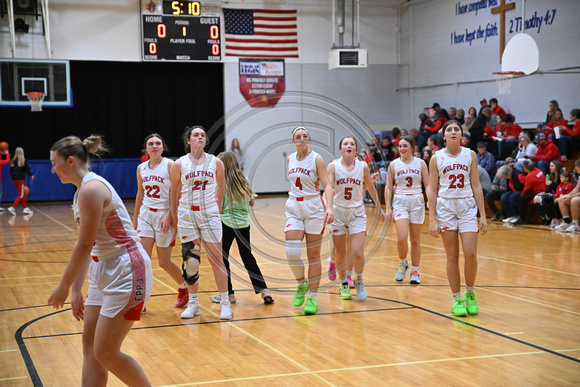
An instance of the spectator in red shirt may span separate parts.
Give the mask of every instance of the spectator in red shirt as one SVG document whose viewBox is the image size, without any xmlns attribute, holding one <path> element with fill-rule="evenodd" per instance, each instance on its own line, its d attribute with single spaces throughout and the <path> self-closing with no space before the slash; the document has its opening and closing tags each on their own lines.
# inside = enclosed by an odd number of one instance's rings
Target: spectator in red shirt
<svg viewBox="0 0 580 387">
<path fill-rule="evenodd" d="M 502 107 L 498 105 L 498 100 L 495 98 L 491 98 L 489 102 L 490 104 L 492 114 L 498 115 L 503 117 L 506 116 L 506 112 L 505 111 Z"/>
<path fill-rule="evenodd" d="M 419 130 L 420 135 L 425 139 L 425 141 L 429 138 L 431 134 L 427 128 L 433 126 L 433 123 L 427 114 L 423 113 L 420 113 L 418 117 L 421 121 L 420 125 Z"/>
<path fill-rule="evenodd" d="M 540 169 L 536 168 L 535 164 L 530 160 L 524 160 L 523 164 L 524 170 L 527 174 L 525 177 L 524 188 L 519 198 L 517 198 L 517 203 L 519 215 L 519 219 L 512 224 L 519 225 L 526 224 L 526 220 L 527 206 L 537 194 L 546 190 L 545 175 Z"/>
<path fill-rule="evenodd" d="M 573 129 L 570 129 L 566 126 L 560 130 L 560 137 L 558 141 L 558 147 L 563 161 L 567 160 L 568 153 L 568 149 L 571 143 L 572 144 L 577 147 L 580 142 L 580 109 L 572 109 L 570 113 L 570 120 L 574 122 L 574 126 Z"/>
<path fill-rule="evenodd" d="M 541 169 L 544 174 L 548 173 L 550 161 L 555 160 L 562 161 L 560 152 L 558 148 L 553 141 L 546 137 L 545 133 L 538 133 L 536 137 L 536 142 L 538 149 L 533 156 L 523 156 L 527 159 L 530 159 L 534 161 L 537 166 Z"/>
<path fill-rule="evenodd" d="M 564 119 L 562 111 L 558 108 L 554 113 L 551 119 L 547 124 L 542 131 L 545 134 L 554 141 L 555 139 L 555 128 L 559 126 L 560 133 L 564 129 L 568 127 L 568 123 L 566 119 Z"/>
</svg>

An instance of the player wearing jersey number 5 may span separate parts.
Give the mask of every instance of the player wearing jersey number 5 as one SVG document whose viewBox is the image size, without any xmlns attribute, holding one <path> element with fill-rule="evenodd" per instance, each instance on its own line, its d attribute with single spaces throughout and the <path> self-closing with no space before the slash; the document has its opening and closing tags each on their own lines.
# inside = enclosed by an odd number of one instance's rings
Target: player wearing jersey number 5
<svg viewBox="0 0 580 387">
<path fill-rule="evenodd" d="M 407 259 L 408 247 L 408 239 L 410 234 L 412 268 L 410 280 L 411 284 L 420 284 L 419 269 L 421 254 L 421 231 L 425 218 L 425 206 L 422 188 L 422 182 L 427 188 L 429 183 L 429 173 L 425 161 L 413 156 L 415 144 L 412 136 L 403 136 L 399 143 L 399 152 L 401 157 L 390 163 L 387 173 L 387 180 L 385 190 L 385 197 L 387 217 L 389 220 L 394 217 L 395 225 L 397 232 L 397 246 L 399 257 L 399 267 L 394 279 L 399 282 L 403 281 L 409 266 Z"/>
<path fill-rule="evenodd" d="M 183 269 L 189 292 L 189 304 L 185 311 L 181 314 L 181 318 L 192 318 L 200 314 L 198 299 L 200 254 L 200 245 L 203 244 L 211 265 L 220 296 L 220 319 L 232 319 L 231 306 L 228 295 L 228 280 L 222 256 L 222 225 L 220 215 L 222 211 L 221 206 L 225 190 L 225 184 L 224 165 L 220 159 L 203 151 L 207 143 L 205 128 L 198 126 L 186 127 L 183 137 L 187 154 L 175 161 L 171 169 L 171 188 L 170 197 L 172 222 L 177 225 L 182 247 Z"/>
<path fill-rule="evenodd" d="M 82 141 L 76 136 L 65 137 L 54 144 L 49 152 L 53 173 L 57 174 L 63 184 L 71 183 L 78 187 L 73 199 L 73 212 L 78 228 L 78 237 L 61 280 L 48 299 L 48 304 L 57 309 L 62 308 L 72 286 L 71 305 L 73 316 L 78 320 L 84 320 L 82 339 L 83 350 L 82 385 L 106 386 L 109 370 L 128 386 L 151 386 L 144 371 L 135 359 L 121 352 L 122 345 L 134 322 L 140 319 L 142 310 L 150 296 L 152 288 L 152 272 L 150 258 L 139 242 L 139 237 L 132 225 L 131 219 L 120 197 L 107 181 L 89 170 L 89 154 L 97 154 L 102 148 L 100 136 L 92 135 Z M 82 287 L 88 269 L 89 283 L 86 300 L 83 304 Z"/>
<path fill-rule="evenodd" d="M 135 202 L 135 211 L 133 219 L 133 224 L 139 235 L 143 246 L 151 258 L 154 243 L 155 244 L 160 267 L 166 271 L 179 286 L 178 297 L 174 304 L 176 308 L 184 307 L 188 302 L 188 294 L 187 285 L 183 278 L 181 269 L 171 261 L 172 249 L 175 243 L 175 230 L 171 223 L 170 204 L 169 198 L 171 183 L 170 169 L 174 162 L 162 156 L 163 152 L 167 150 L 163 139 L 158 133 L 148 135 L 144 143 L 144 149 L 149 158 L 137 167 L 137 182 L 138 190 Z"/>
<path fill-rule="evenodd" d="M 447 257 L 447 276 L 453 295 L 452 313 L 456 316 L 462 316 L 478 314 L 479 309 L 475 297 L 474 289 L 478 266 L 477 259 L 477 244 L 478 234 L 477 211 L 479 210 L 482 235 L 486 234 L 487 226 L 483 194 L 479 179 L 477 159 L 473 151 L 460 146 L 460 141 L 462 137 L 462 129 L 458 122 L 453 120 L 446 123 L 443 127 L 443 135 L 446 141 L 446 147 L 436 152 L 430 161 L 430 174 L 429 185 L 427 189 L 430 208 L 429 214 L 431 235 L 435 237 L 441 235 Z M 466 287 L 465 300 L 461 297 L 461 278 L 459 266 L 459 236 L 462 244 L 464 259 L 464 271 Z"/>
<path fill-rule="evenodd" d="M 320 254 L 322 235 L 326 223 L 331 224 L 334 218 L 332 207 L 333 199 L 333 189 L 328 177 L 327 171 L 323 158 L 317 153 L 309 149 L 310 137 L 309 131 L 303 127 L 297 127 L 292 132 L 292 139 L 297 151 L 288 156 L 288 175 L 291 185 L 285 211 L 286 217 L 285 233 L 287 258 L 298 285 L 293 302 L 296 307 L 302 306 L 305 301 L 306 291 L 311 290 L 304 309 L 305 314 L 316 314 L 318 310 L 316 300 L 321 274 Z M 301 258 L 302 240 L 306 236 L 307 255 L 309 264 L 308 271 L 308 279 L 305 278 L 305 269 Z M 320 194 L 319 187 L 320 182 L 324 188 L 327 206 L 325 210 Z"/>
<path fill-rule="evenodd" d="M 328 176 L 334 187 L 334 199 L 333 204 L 334 220 L 331 226 L 337 268 L 340 281 L 340 298 L 347 300 L 351 299 L 350 287 L 347 278 L 347 267 L 353 259 L 356 276 L 354 282 L 357 298 L 362 301 L 368 297 L 364 287 L 363 279 L 364 263 L 364 244 L 366 232 L 366 224 L 367 218 L 363 200 L 364 186 L 368 190 L 376 205 L 381 221 L 385 222 L 385 215 L 381 207 L 379 198 L 370 174 L 368 165 L 363 161 L 357 159 L 357 143 L 354 137 L 346 136 L 340 142 L 339 147 L 341 158 L 332 161 L 328 166 Z M 351 252 L 347 258 L 347 235 L 349 240 Z"/>
</svg>

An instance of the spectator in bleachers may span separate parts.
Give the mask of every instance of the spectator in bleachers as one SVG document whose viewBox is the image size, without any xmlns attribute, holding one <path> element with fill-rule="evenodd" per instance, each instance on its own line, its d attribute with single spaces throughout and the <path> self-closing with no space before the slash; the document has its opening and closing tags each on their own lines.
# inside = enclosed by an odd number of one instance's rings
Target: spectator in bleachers
<svg viewBox="0 0 580 387">
<path fill-rule="evenodd" d="M 430 133 L 429 137 L 434 136 L 434 135 L 441 139 L 442 141 L 442 135 L 438 133 L 442 129 L 443 125 L 449 120 L 446 119 L 442 110 L 438 110 L 435 114 L 436 119 L 432 126 L 426 126 L 426 128 L 429 132 Z"/>
<path fill-rule="evenodd" d="M 488 126 L 487 122 L 491 115 L 491 109 L 488 107 L 484 107 L 481 112 L 470 127 L 470 148 L 477 153 L 477 145 L 480 141 L 484 141 L 484 137 L 485 127 Z"/>
<path fill-rule="evenodd" d="M 572 181 L 571 182 L 572 177 L 570 172 L 564 169 L 563 169 L 560 176 L 560 183 L 557 187 L 552 202 L 547 204 L 546 206 L 541 206 L 544 208 L 537 207 L 541 215 L 543 210 L 551 220 L 549 224 L 550 227 L 554 228 L 562 223 L 562 215 L 560 211 L 557 199 L 563 195 L 569 194 L 574 188 Z"/>
<path fill-rule="evenodd" d="M 467 148 L 469 148 L 470 140 L 470 138 L 468 134 L 464 132 L 461 139 L 461 146 Z"/>
<path fill-rule="evenodd" d="M 488 104 L 487 100 L 484 98 L 483 97 L 480 101 L 480 107 L 479 114 L 486 108 L 490 108 L 490 112 L 492 110 Z"/>
<path fill-rule="evenodd" d="M 423 149 L 427 142 L 425 138 L 421 136 L 419 132 L 416 128 L 411 128 L 410 133 L 414 140 L 416 145 L 415 150 L 420 152 Z"/>
<path fill-rule="evenodd" d="M 536 145 L 531 142 L 529 136 L 526 132 L 522 132 L 518 137 L 519 142 L 518 147 L 518 151 L 515 157 L 516 162 L 515 167 L 523 172 L 522 162 L 527 158 L 524 156 L 533 156 L 537 151 Z"/>
<path fill-rule="evenodd" d="M 420 125 L 419 130 L 420 135 L 424 137 L 426 141 L 426 139 L 431 136 L 431 132 L 427 128 L 433 126 L 433 123 L 427 114 L 423 113 L 420 113 L 418 117 L 421 121 Z"/>
<path fill-rule="evenodd" d="M 429 146 L 432 150 L 434 152 L 440 150 L 441 148 L 438 137 L 433 136 L 429 138 L 427 142 L 427 146 Z"/>
<path fill-rule="evenodd" d="M 439 102 L 438 104 L 437 102 L 433 104 L 432 108 L 435 112 L 435 114 L 439 111 L 441 111 L 447 122 L 450 118 L 449 113 L 444 109 L 440 107 Z"/>
<path fill-rule="evenodd" d="M 505 157 L 511 153 L 517 147 L 518 141 L 518 136 L 523 130 L 520 125 L 515 123 L 515 118 L 512 114 L 507 114 L 503 119 L 503 136 L 501 136 L 502 140 L 502 153 L 498 155 L 499 159 Z"/>
<path fill-rule="evenodd" d="M 548 136 L 551 140 L 555 141 L 555 127 L 561 132 L 563 129 L 568 127 L 568 122 L 564 117 L 562 111 L 558 107 L 554 113 L 551 120 L 543 127 L 542 132 Z"/>
<path fill-rule="evenodd" d="M 576 182 L 576 184 L 579 182 L 580 178 L 580 159 L 577 159 L 575 162 L 575 167 L 573 173 L 573 178 L 572 183 Z"/>
<path fill-rule="evenodd" d="M 395 155 L 393 151 L 393 147 L 394 147 L 391 141 L 392 140 L 390 136 L 386 135 L 381 143 L 382 156 L 385 161 L 391 161 L 393 160 Z"/>
<path fill-rule="evenodd" d="M 549 226 L 554 217 L 553 204 L 556 191 L 560 183 L 560 178 L 562 170 L 562 164 L 557 160 L 553 160 L 550 164 L 550 173 L 546 177 L 546 190 L 540 193 L 534 197 L 533 201 L 536 205 L 541 216 L 541 226 Z"/>
<path fill-rule="evenodd" d="M 580 231 L 579 221 L 580 215 L 580 184 L 577 184 L 575 188 L 567 194 L 558 197 L 555 201 L 558 205 L 564 221 L 559 225 L 554 228 L 558 230 L 565 230 L 569 232 L 573 232 Z M 576 165 L 576 169 L 580 168 Z"/>
<path fill-rule="evenodd" d="M 535 165 L 532 160 L 525 160 L 523 163 L 525 174 L 526 172 L 524 187 L 520 196 L 517 200 L 517 204 L 519 216 L 512 224 L 519 225 L 526 224 L 527 206 L 537 194 L 546 190 L 546 181 L 545 174 L 538 168 Z M 513 206 L 514 202 L 509 204 Z"/>
<path fill-rule="evenodd" d="M 464 109 L 460 109 L 462 108 L 458 109 L 457 108 L 456 118 L 454 119 L 462 125 L 464 124 L 465 120 L 465 113 Z"/>
<path fill-rule="evenodd" d="M 549 109 L 547 113 L 546 119 L 544 124 L 546 125 L 551 121 L 554 114 L 557 109 L 559 109 L 559 105 L 558 101 L 554 100 L 551 100 L 549 103 Z"/>
<path fill-rule="evenodd" d="M 449 110 L 449 120 L 456 120 L 457 122 L 457 109 L 454 107 L 450 107 Z"/>
<path fill-rule="evenodd" d="M 525 177 L 524 172 L 512 168 L 512 173 L 508 181 L 509 190 L 501 196 L 501 216 L 503 217 L 502 221 L 505 223 L 511 223 L 516 221 L 519 219 L 519 215 L 517 205 L 517 199 L 519 198 L 524 187 Z M 513 166 L 514 160 L 510 158 L 506 158 L 506 165 Z M 514 204 L 513 208 L 511 205 L 512 201 Z"/>
<path fill-rule="evenodd" d="M 549 169 L 549 165 L 552 160 L 562 161 L 560 152 L 557 146 L 543 133 L 538 133 L 536 137 L 536 143 L 538 148 L 536 152 L 533 156 L 523 156 L 527 159 L 533 160 L 538 167 L 546 174 Z"/>
<path fill-rule="evenodd" d="M 477 117 L 477 111 L 475 107 L 470 107 L 468 111 L 468 115 L 470 116 L 472 121 Z"/>
<path fill-rule="evenodd" d="M 473 122 L 473 117 L 472 119 L 471 115 L 466 115 L 464 118 L 464 122 L 462 125 L 463 133 L 468 133 L 471 126 Z"/>
<path fill-rule="evenodd" d="M 501 196 L 509 190 L 508 182 L 512 174 L 512 166 L 508 165 L 504 165 L 498 169 L 496 174 L 491 185 L 491 189 L 486 193 L 485 198 L 489 207 L 493 214 L 491 221 L 496 221 L 503 220 L 503 218 L 500 211 L 495 204 L 495 201 L 501 199 Z"/>
<path fill-rule="evenodd" d="M 574 122 L 574 125 L 572 129 L 570 129 L 566 126 L 560 130 L 560 137 L 558 141 L 558 147 L 561 154 L 562 160 L 566 161 L 568 156 L 568 149 L 571 144 L 578 146 L 580 143 L 580 109 L 572 109 L 570 112 L 570 120 Z"/>
<path fill-rule="evenodd" d="M 484 197 L 491 189 L 492 184 L 491 179 L 487 171 L 482 166 L 478 164 L 478 172 L 480 183 Z"/>
<path fill-rule="evenodd" d="M 496 171 L 495 157 L 491 153 L 487 151 L 485 142 L 479 142 L 477 145 L 477 160 L 478 164 L 486 170 L 490 178 L 494 178 Z M 490 184 L 491 186 L 491 181 Z"/>
<path fill-rule="evenodd" d="M 392 139 L 391 142 L 393 145 L 394 146 L 398 146 L 399 141 L 401 137 L 401 131 L 398 127 L 394 127 L 392 130 L 391 135 Z"/>
<path fill-rule="evenodd" d="M 506 115 L 506 113 L 504 109 L 500 106 L 498 104 L 498 100 L 495 98 L 491 98 L 490 101 L 489 101 L 492 114 L 502 116 L 502 117 Z"/>
<path fill-rule="evenodd" d="M 423 150 L 422 158 L 426 163 L 428 167 L 429 165 L 429 163 L 432 156 L 434 152 L 433 151 L 429 146 L 426 146 Z"/>
</svg>

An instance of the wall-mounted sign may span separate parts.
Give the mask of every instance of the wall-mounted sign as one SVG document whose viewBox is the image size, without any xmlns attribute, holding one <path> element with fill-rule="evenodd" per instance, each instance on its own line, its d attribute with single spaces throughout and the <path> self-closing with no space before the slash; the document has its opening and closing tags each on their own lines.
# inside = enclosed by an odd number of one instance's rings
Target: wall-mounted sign
<svg viewBox="0 0 580 387">
<path fill-rule="evenodd" d="M 285 90 L 285 64 L 284 59 L 241 59 L 239 61 L 239 73 L 240 91 L 251 107 L 258 107 L 275 106 L 282 96 Z"/>
</svg>

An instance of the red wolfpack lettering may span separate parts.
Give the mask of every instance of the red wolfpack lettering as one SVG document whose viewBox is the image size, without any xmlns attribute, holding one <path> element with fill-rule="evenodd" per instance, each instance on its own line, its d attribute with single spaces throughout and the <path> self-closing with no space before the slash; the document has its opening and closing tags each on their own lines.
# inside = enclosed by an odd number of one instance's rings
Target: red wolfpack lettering
<svg viewBox="0 0 580 387">
<path fill-rule="evenodd" d="M 461 164 L 453 164 L 444 168 L 442 172 L 444 174 L 452 170 L 454 170 L 459 169 L 467 172 L 468 170 L 469 172 L 469 168 L 467 165 Z"/>
<path fill-rule="evenodd" d="M 336 185 L 346 184 L 350 184 L 361 185 L 361 181 L 357 179 L 351 178 L 342 178 L 337 180 L 336 181 Z"/>
<path fill-rule="evenodd" d="M 290 170 L 289 169 L 288 175 L 290 175 L 296 173 L 300 173 L 304 174 L 310 177 L 311 171 L 300 167 L 297 167 Z"/>
<path fill-rule="evenodd" d="M 145 176 L 142 180 L 142 182 L 146 182 L 153 181 L 160 182 L 158 183 L 164 184 L 164 178 L 159 176 L 151 175 L 149 176 Z"/>
<path fill-rule="evenodd" d="M 399 176 L 407 174 L 420 174 L 420 171 L 415 169 L 406 169 L 399 171 L 397 174 L 397 176 Z"/>
<path fill-rule="evenodd" d="M 207 171 L 194 171 L 196 172 L 192 172 L 185 175 L 185 179 L 188 180 L 192 178 L 194 178 L 204 176 L 211 178 L 215 177 L 213 176 L 215 175 L 211 172 Z"/>
</svg>

